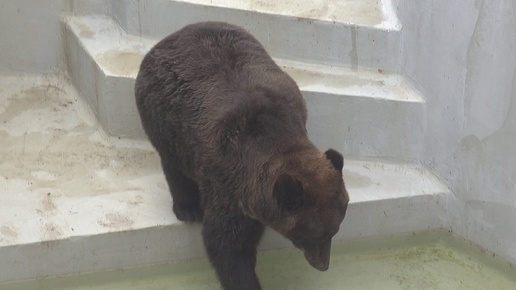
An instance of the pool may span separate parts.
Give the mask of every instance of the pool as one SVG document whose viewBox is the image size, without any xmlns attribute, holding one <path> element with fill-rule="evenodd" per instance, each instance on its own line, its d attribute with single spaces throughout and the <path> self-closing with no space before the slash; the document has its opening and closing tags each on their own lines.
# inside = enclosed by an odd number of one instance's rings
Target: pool
<svg viewBox="0 0 516 290">
<path fill-rule="evenodd" d="M 319 272 L 308 265 L 300 251 L 292 248 L 259 251 L 257 270 L 263 289 L 325 289 L 329 290 L 348 289 L 516 289 L 516 269 L 507 263 L 478 247 L 472 245 L 443 231 L 432 231 L 427 233 L 402 235 L 347 242 L 334 243 L 330 268 L 327 272 Z M 95 290 L 132 289 L 152 290 L 157 289 L 197 290 L 220 289 L 216 276 L 206 259 L 196 259 L 182 262 L 72 276 L 51 278 L 0 285 L 0 290 L 46 289 L 91 289 Z"/>
</svg>

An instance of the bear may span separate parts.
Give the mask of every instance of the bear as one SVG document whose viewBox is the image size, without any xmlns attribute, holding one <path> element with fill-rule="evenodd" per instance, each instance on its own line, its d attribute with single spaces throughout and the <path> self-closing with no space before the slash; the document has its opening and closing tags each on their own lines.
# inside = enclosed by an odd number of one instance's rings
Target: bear
<svg viewBox="0 0 516 290">
<path fill-rule="evenodd" d="M 332 149 L 322 152 L 309 140 L 306 127 L 307 113 L 305 101 L 295 81 L 279 67 L 256 38 L 241 27 L 222 22 L 202 22 L 185 26 L 157 43 L 143 58 L 135 83 L 135 100 L 144 131 L 159 155 L 162 167 L 173 201 L 173 212 L 180 221 L 202 223 L 202 235 L 208 258 L 215 270 L 224 290 L 260 290 L 261 286 L 255 271 L 257 246 L 267 226 L 290 240 L 303 254 L 310 265 L 321 271 L 327 270 L 329 266 L 331 242 L 345 216 L 349 199 L 342 175 L 344 160 L 340 153 Z"/>
</svg>

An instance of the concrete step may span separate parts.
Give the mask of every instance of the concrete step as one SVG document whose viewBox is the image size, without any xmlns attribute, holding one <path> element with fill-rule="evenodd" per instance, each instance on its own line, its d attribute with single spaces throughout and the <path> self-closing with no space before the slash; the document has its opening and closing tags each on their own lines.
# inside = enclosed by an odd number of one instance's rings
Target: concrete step
<svg viewBox="0 0 516 290">
<path fill-rule="evenodd" d="M 202 0 L 170 1 L 166 0 L 140 1 L 112 0 L 110 12 L 127 33 L 148 38 L 160 39 L 188 24 L 201 21 L 225 21 L 245 27 L 257 37 L 270 53 L 278 57 L 331 65 L 355 67 L 365 67 L 399 72 L 400 38 L 400 25 L 390 0 L 350 0 L 328 1 L 319 0 L 311 1 L 300 0 L 274 1 L 253 0 L 249 1 L 231 0 Z"/>
<path fill-rule="evenodd" d="M 379 157 L 407 161 L 417 160 L 423 144 L 426 123 L 426 101 L 402 76 L 377 70 L 353 69 L 282 59 L 276 61 L 296 80 L 307 101 L 309 116 L 308 125 L 309 133 L 313 141 L 322 148 L 333 147 L 352 157 Z M 68 17 L 63 20 L 65 31 L 67 58 L 70 74 L 79 90 L 97 113 L 106 130 L 113 136 L 117 136 L 141 139 L 145 138 L 134 102 L 134 81 L 144 54 L 155 44 L 154 40 L 127 34 L 112 18 L 97 16 Z"/>
<path fill-rule="evenodd" d="M 90 109 L 66 78 L 49 76 L 0 76 L 0 162 L 0 270 L 0 283 L 18 280 L 87 272 L 182 260 L 204 255 L 199 225 L 189 225 L 179 222 L 172 213 L 172 202 L 156 153 L 146 141 L 114 138 L 106 135 Z M 443 223 L 444 214 L 443 201 L 448 193 L 447 187 L 425 167 L 411 164 L 390 163 L 379 161 L 345 160 L 344 176 L 351 199 L 347 216 L 335 240 L 343 240 L 440 228 Z M 288 241 L 268 230 L 260 247 L 272 248 L 290 245 Z"/>
</svg>

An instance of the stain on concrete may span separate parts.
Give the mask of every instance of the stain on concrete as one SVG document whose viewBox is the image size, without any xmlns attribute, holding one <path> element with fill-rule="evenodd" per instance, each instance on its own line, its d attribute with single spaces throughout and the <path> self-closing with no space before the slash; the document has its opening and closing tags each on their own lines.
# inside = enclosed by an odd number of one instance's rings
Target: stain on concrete
<svg viewBox="0 0 516 290">
<path fill-rule="evenodd" d="M 324 1 L 324 2 L 315 7 L 311 7 L 305 4 L 306 5 L 299 5 L 301 6 L 299 11 L 297 11 L 295 16 L 305 18 L 314 19 L 318 19 L 319 15 L 324 15 L 329 18 L 331 19 L 335 17 L 334 11 L 336 7 L 330 2 Z M 330 7 L 331 4 L 331 9 Z"/>
<path fill-rule="evenodd" d="M 130 227 L 134 224 L 134 221 L 126 216 L 124 216 L 118 213 L 109 213 L 111 214 L 106 214 L 104 220 L 98 222 L 99 225 L 106 227 L 115 229 L 124 228 L 126 229 Z"/>
<path fill-rule="evenodd" d="M 0 123 L 5 125 L 0 127 L 0 132 L 4 131 L 13 136 L 20 136 L 30 133 L 43 133 L 52 130 L 58 130 L 71 129 L 80 124 L 80 120 L 70 114 L 61 114 L 68 106 L 73 105 L 75 101 L 68 98 L 63 90 L 57 86 L 52 84 L 45 85 L 36 85 L 32 87 L 15 92 L 7 96 L 3 96 L 0 102 L 5 107 L 5 111 L 0 116 Z"/>
<path fill-rule="evenodd" d="M 234 8 L 271 13 L 307 19 L 315 19 L 319 20 L 343 22 L 364 25 L 372 26 L 381 24 L 385 19 L 381 2 L 374 0 L 352 1 L 329 1 L 319 0 L 308 2 L 301 0 L 271 1 L 256 0 L 251 1 L 227 1 L 227 5 Z M 210 0 L 196 0 L 199 2 L 205 2 Z M 205 4 L 211 4 L 211 0 L 210 2 Z"/>
<path fill-rule="evenodd" d="M 346 187 L 349 188 L 363 188 L 371 186 L 373 183 L 370 177 L 366 176 L 344 169 L 343 172 L 344 179 L 346 183 Z"/>
<path fill-rule="evenodd" d="M 327 74 L 327 73 L 320 72 L 308 70 L 304 70 L 296 69 L 288 67 L 283 67 L 286 73 L 290 75 L 299 85 L 301 87 L 305 86 L 318 85 L 326 86 L 327 87 L 344 88 L 353 86 L 354 87 L 360 87 L 373 85 L 378 86 L 384 86 L 385 84 L 382 80 L 378 80 L 373 83 L 372 79 L 362 79 L 358 77 L 350 75 Z"/>
<path fill-rule="evenodd" d="M 57 175 L 53 173 L 51 173 L 47 171 L 36 171 L 31 173 L 33 177 L 37 178 L 38 180 L 47 181 L 54 181 L 57 177 Z"/>
<path fill-rule="evenodd" d="M 275 5 L 276 6 L 275 2 L 269 1 L 265 1 L 260 0 L 253 2 L 253 3 L 251 7 L 264 9 L 269 10 L 274 9 Z"/>
<path fill-rule="evenodd" d="M 18 237 L 18 233 L 12 228 L 9 226 L 4 226 L 0 227 L 0 234 L 7 237 L 12 238 L 16 238 Z"/>
<path fill-rule="evenodd" d="M 30 180 L 31 189 L 44 188 L 52 188 L 58 193 L 74 196 L 102 194 L 123 190 L 141 190 L 145 187 L 130 185 L 131 180 L 126 178 L 141 170 L 159 169 L 159 158 L 153 150 L 142 150 L 128 147 L 118 148 L 100 134 L 96 128 L 88 125 L 78 117 L 74 109 L 75 101 L 69 98 L 66 91 L 54 85 L 35 85 L 34 87 L 16 91 L 9 95 L 1 95 L 0 104 L 5 105 L 7 109 L 0 117 L 0 133 L 2 161 L 0 165 L 0 175 L 15 178 Z M 103 171 L 108 179 L 99 177 L 95 171 Z M 120 184 L 126 184 L 125 188 L 120 188 Z"/>
<path fill-rule="evenodd" d="M 55 212 L 57 209 L 57 207 L 53 200 L 52 194 L 49 192 L 46 197 L 45 196 L 42 202 L 41 209 L 41 211 L 42 213 L 47 214 L 55 213 Z"/>
<path fill-rule="evenodd" d="M 143 53 L 138 52 L 124 51 L 114 50 L 110 50 L 96 57 L 99 64 L 107 69 L 112 73 L 124 76 L 135 76 L 139 70 L 139 67 L 143 58 Z"/>
<path fill-rule="evenodd" d="M 12 224 L 8 224 L 0 227 L 0 244 L 8 245 L 12 245 L 18 243 L 19 239 L 19 234 L 16 229 Z"/>
<path fill-rule="evenodd" d="M 351 68 L 353 71 L 357 71 L 359 65 L 358 60 L 359 58 L 357 46 L 357 27 L 351 27 L 350 32 L 351 36 L 352 48 L 350 52 L 349 51 L 349 56 L 351 63 Z"/>
<path fill-rule="evenodd" d="M 86 25 L 80 22 L 77 22 L 76 25 L 78 26 L 79 30 L 79 36 L 83 38 L 89 38 L 89 39 L 93 38 L 95 33 Z"/>
<path fill-rule="evenodd" d="M 136 207 L 143 203 L 143 197 L 141 195 L 137 195 L 134 200 L 131 200 L 127 201 L 127 204 L 131 207 Z"/>
<path fill-rule="evenodd" d="M 0 77 L 0 86 L 4 91 L 0 96 L 0 106 L 8 109 L 0 115 L 0 226 L 4 226 L 0 235 L 0 246 L 20 242 L 31 242 L 64 238 L 78 234 L 92 234 L 99 225 L 118 230 L 124 230 L 133 225 L 133 220 L 114 214 L 104 216 L 103 211 L 110 213 L 121 209 L 127 210 L 129 216 L 147 205 L 143 193 L 153 196 L 152 200 L 160 200 L 161 195 L 166 200 L 155 206 L 161 207 L 172 216 L 170 195 L 164 181 L 158 154 L 145 142 L 130 140 L 120 140 L 108 137 L 97 122 L 92 122 L 90 115 L 82 112 L 89 109 L 69 84 L 53 77 Z M 16 228 L 25 228 L 15 242 L 6 226 L 16 233 Z M 28 225 L 19 216 L 35 221 Z M 102 177 L 96 172 L 103 172 Z"/>
<path fill-rule="evenodd" d="M 5 111 L 0 115 L 1 121 L 6 121 L 11 120 L 29 109 L 38 109 L 46 108 L 52 105 L 48 100 L 48 95 L 54 95 L 58 89 L 57 87 L 53 86 L 41 87 L 43 86 L 37 86 L 17 92 L 11 95 L 6 98 Z"/>
<path fill-rule="evenodd" d="M 63 232 L 61 228 L 56 224 L 51 222 L 47 222 L 49 223 L 45 223 L 44 228 L 44 233 L 43 235 L 46 240 L 55 240 L 60 238 L 63 236 Z"/>
</svg>

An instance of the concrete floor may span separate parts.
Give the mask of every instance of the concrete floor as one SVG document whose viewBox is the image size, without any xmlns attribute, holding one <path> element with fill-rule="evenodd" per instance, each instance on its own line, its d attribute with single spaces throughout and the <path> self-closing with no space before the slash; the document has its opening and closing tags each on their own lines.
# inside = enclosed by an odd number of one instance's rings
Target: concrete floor
<svg viewBox="0 0 516 290">
<path fill-rule="evenodd" d="M 60 275 L 167 262 L 205 256 L 199 226 L 186 225 L 178 221 L 172 213 L 172 202 L 157 155 L 148 142 L 115 138 L 107 136 L 89 107 L 64 77 L 43 75 L 10 74 L 0 76 L 0 208 L 0 281 L 5 282 L 44 277 L 50 275 Z M 346 160 L 344 177 L 352 198 L 348 217 L 336 239 L 345 239 L 407 231 L 421 227 L 434 228 L 440 223 L 441 212 L 429 209 L 439 206 L 440 194 L 447 192 L 447 188 L 429 171 L 415 165 Z M 288 241 L 271 231 L 267 231 L 262 248 L 274 248 L 290 245 Z M 407 206 L 405 211 L 396 210 L 401 205 Z"/>
<path fill-rule="evenodd" d="M 496 289 L 503 290 L 516 289 L 516 271 L 487 253 L 482 253 L 479 248 L 474 247 L 443 232 L 431 232 L 419 235 L 401 236 L 334 244 L 330 269 L 326 272 L 319 272 L 308 265 L 299 250 L 289 249 L 263 251 L 259 253 L 257 271 L 264 289 L 310 289 L 323 289 L 327 290 L 354 289 L 410 290 L 417 289 L 454 289 L 475 290 Z M 170 264 L 91 274 L 81 276 L 32 281 L 15 284 L 0 286 L 0 290 L 21 290 L 30 289 L 51 290 L 67 289 L 74 290 L 85 289 L 100 290 L 131 289 L 152 290 L 156 289 L 197 290 L 220 289 L 213 270 L 205 259 Z"/>
<path fill-rule="evenodd" d="M 55 76 L 5 76 L 0 78 L 0 137 L 2 144 L 0 151 L 0 217 L 3 222 L 0 226 L 0 246 L 32 243 L 69 237 L 95 234 L 106 231 L 113 231 L 171 223 L 172 215 L 164 216 L 159 213 L 171 209 L 171 201 L 159 167 L 157 156 L 147 143 L 127 140 L 115 140 L 107 137 L 88 108 L 78 96 L 73 87 Z M 131 216 L 140 216 L 134 221 Z"/>
</svg>

